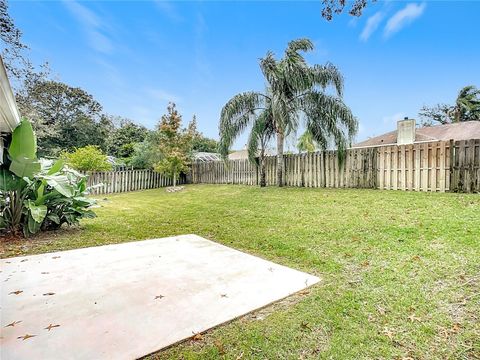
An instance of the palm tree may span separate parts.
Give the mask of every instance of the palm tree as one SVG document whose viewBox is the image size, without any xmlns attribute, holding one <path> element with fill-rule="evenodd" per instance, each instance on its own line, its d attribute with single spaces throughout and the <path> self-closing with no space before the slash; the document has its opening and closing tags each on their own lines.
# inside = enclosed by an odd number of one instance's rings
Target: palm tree
<svg viewBox="0 0 480 360">
<path fill-rule="evenodd" d="M 452 112 L 454 116 L 454 122 L 468 121 L 473 120 L 480 120 L 480 90 L 473 86 L 472 84 L 461 89 L 457 97 L 455 105 L 453 107 Z"/>
<path fill-rule="evenodd" d="M 338 149 L 343 151 L 351 140 L 357 129 L 357 122 L 350 110 L 342 101 L 343 83 L 343 77 L 334 65 L 329 64 L 309 66 L 300 52 L 306 52 L 314 49 L 311 41 L 307 39 L 300 39 L 289 42 L 282 59 L 276 60 L 272 52 L 268 52 L 265 57 L 260 60 L 260 67 L 267 83 L 267 88 L 265 93 L 251 91 L 238 94 L 228 101 L 221 111 L 220 128 L 220 151 L 225 155 L 235 139 L 248 127 L 254 124 L 258 113 L 265 112 L 269 128 L 273 129 L 277 142 L 277 186 L 283 186 L 284 176 L 284 158 L 283 153 L 285 137 L 296 131 L 302 121 L 306 130 L 310 132 L 314 141 L 322 148 L 326 148 L 332 141 Z M 334 87 L 335 95 L 329 94 L 325 91 L 330 86 Z"/>
<path fill-rule="evenodd" d="M 275 134 L 275 129 L 273 125 L 273 121 L 271 112 L 264 109 L 254 121 L 250 134 L 247 147 L 248 151 L 249 160 L 254 163 L 260 166 L 260 186 L 265 188 L 266 184 L 265 159 L 265 150 L 268 144 Z M 257 154 L 260 161 L 257 164 Z M 260 148 L 260 152 L 258 153 L 259 148 Z"/>
</svg>

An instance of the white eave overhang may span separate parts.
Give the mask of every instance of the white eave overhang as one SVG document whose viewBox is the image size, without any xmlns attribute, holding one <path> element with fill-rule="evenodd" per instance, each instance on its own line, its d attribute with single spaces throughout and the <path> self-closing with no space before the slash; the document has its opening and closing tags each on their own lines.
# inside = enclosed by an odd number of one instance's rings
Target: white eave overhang
<svg viewBox="0 0 480 360">
<path fill-rule="evenodd" d="M 5 67 L 2 59 L 0 55 L 0 133 L 10 133 L 13 131 L 20 121 L 20 117 L 19 113 L 12 90 L 8 79 Z"/>
</svg>

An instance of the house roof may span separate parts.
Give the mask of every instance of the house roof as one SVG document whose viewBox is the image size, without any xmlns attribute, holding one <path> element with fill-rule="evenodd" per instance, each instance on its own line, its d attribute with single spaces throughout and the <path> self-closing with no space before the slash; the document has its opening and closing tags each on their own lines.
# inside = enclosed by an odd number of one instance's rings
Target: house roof
<svg viewBox="0 0 480 360">
<path fill-rule="evenodd" d="M 0 132 L 6 132 L 10 133 L 17 126 L 20 121 L 20 117 L 12 90 L 7 76 L 6 71 L 2 58 L 0 56 Z"/>
<path fill-rule="evenodd" d="M 229 154 L 228 156 L 229 160 L 233 160 L 248 159 L 248 150 L 244 149 L 243 150 L 235 151 Z M 265 156 L 270 156 L 275 154 L 273 152 L 266 149 L 265 152 Z M 259 149 L 257 155 L 261 154 L 260 153 L 260 150 Z"/>
<path fill-rule="evenodd" d="M 434 141 L 442 140 L 443 141 L 452 140 L 457 140 L 480 139 L 480 121 L 470 121 L 466 122 L 462 122 L 443 125 L 431 126 L 417 128 L 415 132 L 415 142 Z M 396 130 L 366 140 L 353 145 L 353 147 L 363 147 L 384 145 L 397 144 L 397 130 Z"/>
</svg>

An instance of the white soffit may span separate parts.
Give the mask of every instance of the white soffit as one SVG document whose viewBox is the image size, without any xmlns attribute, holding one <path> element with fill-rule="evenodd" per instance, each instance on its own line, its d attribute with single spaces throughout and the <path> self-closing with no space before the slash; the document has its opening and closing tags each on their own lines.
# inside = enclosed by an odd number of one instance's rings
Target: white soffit
<svg viewBox="0 0 480 360">
<path fill-rule="evenodd" d="M 7 75 L 6 70 L 1 57 L 0 58 L 0 132 L 4 132 L 9 133 L 13 131 L 20 121 L 19 112 L 15 100 Z"/>
</svg>

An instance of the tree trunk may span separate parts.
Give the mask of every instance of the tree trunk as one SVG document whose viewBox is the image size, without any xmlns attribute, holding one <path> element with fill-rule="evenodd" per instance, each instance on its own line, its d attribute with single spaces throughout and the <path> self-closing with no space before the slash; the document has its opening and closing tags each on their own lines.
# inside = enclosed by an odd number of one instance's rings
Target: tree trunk
<svg viewBox="0 0 480 360">
<path fill-rule="evenodd" d="M 277 185 L 281 188 L 284 184 L 284 158 L 283 154 L 284 148 L 284 134 L 278 131 L 277 136 Z"/>
<path fill-rule="evenodd" d="M 174 172 L 173 175 L 173 187 L 176 187 L 176 172 Z"/>
<path fill-rule="evenodd" d="M 265 154 L 263 145 L 261 150 L 260 157 L 260 187 L 265 187 L 266 185 L 266 181 L 265 162 Z"/>
</svg>

